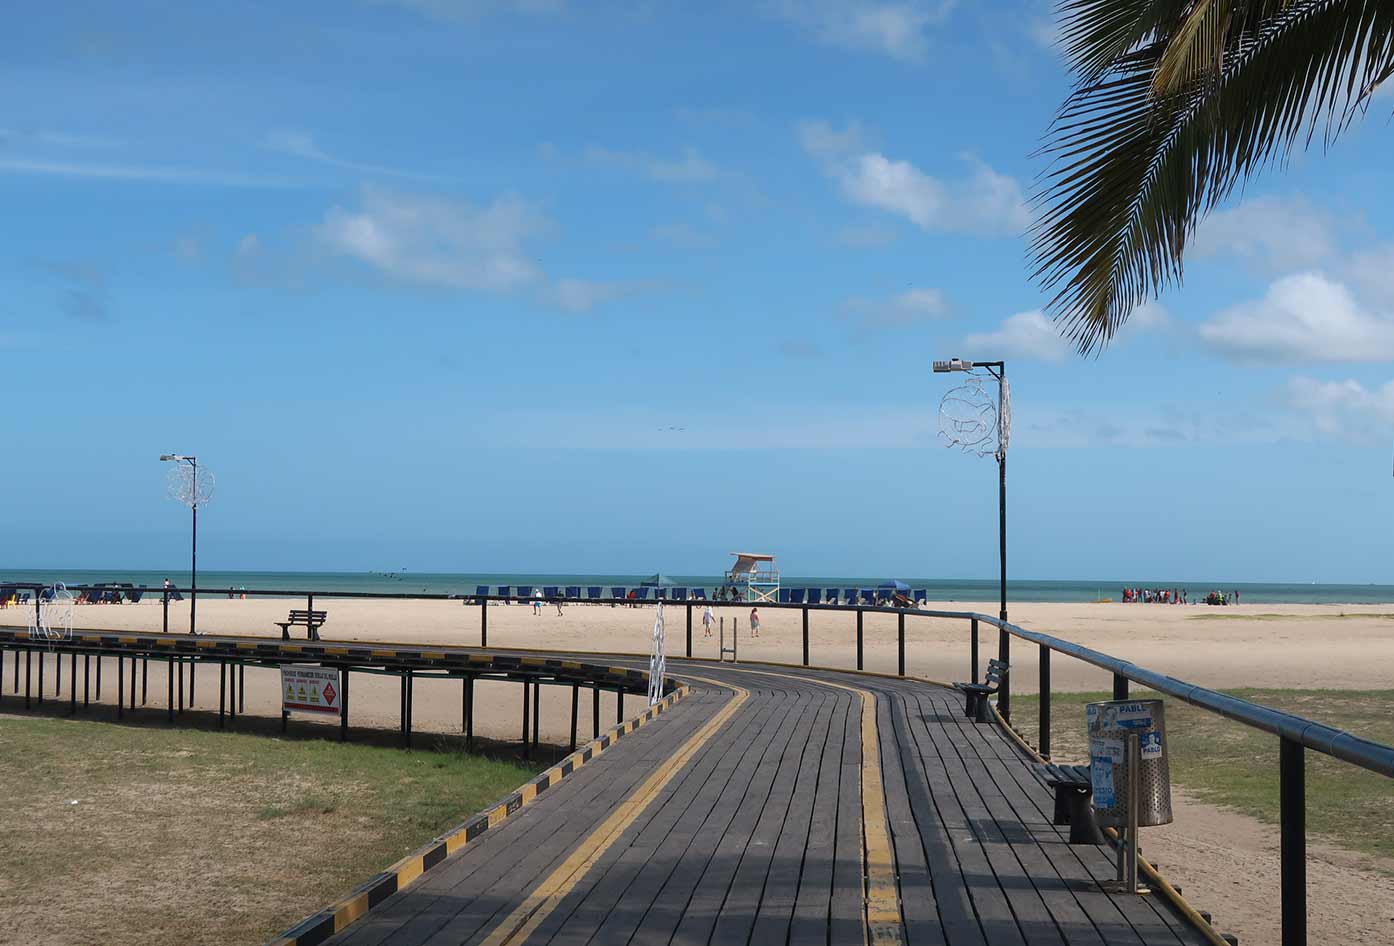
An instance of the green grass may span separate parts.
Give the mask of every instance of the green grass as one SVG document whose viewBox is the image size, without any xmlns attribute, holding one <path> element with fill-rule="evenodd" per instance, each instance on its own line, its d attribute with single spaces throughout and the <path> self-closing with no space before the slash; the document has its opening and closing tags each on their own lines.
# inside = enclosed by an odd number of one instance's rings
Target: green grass
<svg viewBox="0 0 1394 946">
<path fill-rule="evenodd" d="M 1172 699 L 1166 699 L 1167 742 L 1172 782 L 1205 801 L 1239 811 L 1274 825 L 1278 824 L 1278 738 Z M 1308 830 L 1350 850 L 1394 860 L 1394 780 L 1308 750 L 1306 762 Z M 1331 725 L 1385 744 L 1394 744 L 1394 691 L 1239 689 L 1226 691 L 1236 696 Z M 1108 693 L 1073 693 L 1052 695 L 1052 756 L 1058 760 L 1083 762 L 1087 753 L 1083 704 L 1112 698 Z M 1034 744 L 1038 737 L 1039 704 L 1036 695 L 1012 695 L 1013 724 Z M 1138 699 L 1157 698 L 1151 691 L 1135 690 L 1132 695 Z"/>
<path fill-rule="evenodd" d="M 416 847 L 516 788 L 536 771 L 516 763 L 444 751 L 406 752 L 396 748 L 182 729 L 169 730 L 81 720 L 0 716 L 5 813 L 0 822 L 6 855 L 0 859 L 0 915 L 12 917 L 26 942 L 80 942 L 99 925 L 104 943 L 259 943 L 355 887 Z"/>
</svg>

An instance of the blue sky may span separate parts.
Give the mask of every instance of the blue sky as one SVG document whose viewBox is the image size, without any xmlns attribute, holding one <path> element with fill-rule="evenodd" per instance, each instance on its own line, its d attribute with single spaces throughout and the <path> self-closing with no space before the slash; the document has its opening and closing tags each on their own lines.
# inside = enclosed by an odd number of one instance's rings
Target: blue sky
<svg viewBox="0 0 1394 946">
<path fill-rule="evenodd" d="M 943 448 L 937 437 L 939 399 L 950 382 L 928 372 L 933 357 L 1006 358 L 1015 396 L 1010 476 L 1013 572 L 1023 577 L 1389 581 L 1390 424 L 1394 419 L 1394 211 L 1385 167 L 1394 139 L 1388 95 L 1328 154 L 1301 154 L 1201 225 L 1183 287 L 1144 308 L 1106 354 L 1082 361 L 1051 330 L 1027 262 L 1028 195 L 1044 165 L 1032 155 L 1067 87 L 1047 4 L 782 0 L 749 4 L 541 0 L 383 0 L 379 3 L 191 5 L 88 3 L 28 7 L 0 37 L 0 358 L 8 428 L 0 458 L 6 500 L 0 566 L 168 567 L 184 560 L 186 519 L 164 496 L 160 452 L 196 453 L 218 476 L 218 494 L 202 514 L 201 559 L 211 568 L 714 571 L 737 546 L 777 551 L 789 573 L 991 577 L 995 566 L 995 465 Z"/>
</svg>

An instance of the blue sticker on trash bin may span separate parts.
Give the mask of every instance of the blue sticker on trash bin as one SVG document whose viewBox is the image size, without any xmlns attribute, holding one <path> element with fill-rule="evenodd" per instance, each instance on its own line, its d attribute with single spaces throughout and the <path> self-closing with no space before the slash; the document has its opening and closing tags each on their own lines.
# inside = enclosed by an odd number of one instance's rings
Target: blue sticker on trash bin
<svg viewBox="0 0 1394 946">
<path fill-rule="evenodd" d="M 1162 759 L 1163 751 L 1161 732 L 1153 731 L 1140 734 L 1140 759 Z"/>
</svg>

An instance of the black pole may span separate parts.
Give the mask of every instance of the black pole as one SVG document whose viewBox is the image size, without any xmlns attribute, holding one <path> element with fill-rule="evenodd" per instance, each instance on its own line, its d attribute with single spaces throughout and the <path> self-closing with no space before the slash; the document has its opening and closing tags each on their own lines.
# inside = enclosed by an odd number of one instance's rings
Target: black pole
<svg viewBox="0 0 1394 946">
<path fill-rule="evenodd" d="M 600 732 L 600 691 L 599 687 L 593 687 L 593 738 L 599 738 Z"/>
<path fill-rule="evenodd" d="M 84 656 L 84 708 L 90 707 L 90 653 Z M 99 657 L 99 667 L 100 665 L 100 655 Z"/>
<path fill-rule="evenodd" d="M 802 609 L 802 662 L 804 666 L 808 666 L 810 661 L 809 644 L 809 612 L 807 606 Z"/>
<path fill-rule="evenodd" d="M 55 665 L 55 692 L 54 696 L 56 700 L 61 697 L 61 689 L 62 669 L 61 654 L 56 654 Z"/>
<path fill-rule="evenodd" d="M 1010 634 L 1004 629 L 999 629 L 999 659 L 1003 664 L 1007 665 L 1008 671 L 1000 680 L 998 695 L 998 709 L 1004 721 L 1010 723 L 1010 684 L 1011 680 L 1010 665 Z"/>
<path fill-rule="evenodd" d="M 225 661 L 219 661 L 220 680 L 218 714 L 220 731 L 225 727 L 226 682 L 227 670 L 227 666 Z"/>
<path fill-rule="evenodd" d="M 976 682 L 979 674 L 979 624 L 978 619 L 972 618 L 971 623 L 970 673 L 969 678 L 969 682 Z"/>
<path fill-rule="evenodd" d="M 902 610 L 898 615 L 898 675 L 903 677 L 905 674 L 905 615 Z"/>
<path fill-rule="evenodd" d="M 162 629 L 163 633 L 168 633 L 168 618 L 169 596 L 168 588 L 166 587 L 162 596 L 162 606 L 163 618 Z"/>
<path fill-rule="evenodd" d="M 529 680 L 524 677 L 523 682 L 522 731 L 522 738 L 525 759 L 531 759 L 531 752 L 529 738 L 530 715 Z"/>
<path fill-rule="evenodd" d="M 863 658 L 864 654 L 863 641 L 863 611 L 859 608 L 856 613 L 856 665 L 858 670 L 863 670 Z"/>
<path fill-rule="evenodd" d="M 617 724 L 623 722 L 623 698 L 624 694 L 622 688 L 617 688 L 616 719 Z"/>
<path fill-rule="evenodd" d="M 141 700 L 142 707 L 148 703 L 148 680 L 149 658 L 146 656 L 141 659 L 142 670 L 141 689 L 142 687 Z"/>
<path fill-rule="evenodd" d="M 686 655 L 688 658 L 692 657 L 692 604 L 686 605 Z M 573 720 L 573 731 L 575 729 Z"/>
<path fill-rule="evenodd" d="M 174 718 L 174 657 L 167 658 L 168 680 L 167 709 L 167 721 L 172 723 Z M 118 701 L 120 698 L 120 691 L 118 685 Z M 118 656 L 118 665 L 121 659 Z"/>
<path fill-rule="evenodd" d="M 473 708 L 474 676 L 466 676 L 465 682 L 466 692 L 466 713 L 465 722 L 466 744 L 467 750 L 473 750 Z"/>
<path fill-rule="evenodd" d="M 117 715 L 118 719 L 123 718 L 124 706 L 124 659 L 118 655 L 118 711 Z"/>
<path fill-rule="evenodd" d="M 129 702 L 132 710 L 135 708 L 136 702 L 136 658 L 133 654 L 132 659 L 132 665 L 130 687 L 130 698 Z M 192 696 L 191 698 L 191 706 L 192 704 Z"/>
<path fill-rule="evenodd" d="M 228 710 L 230 718 L 235 718 L 237 714 L 238 687 L 237 683 L 238 663 L 234 662 L 229 665 L 229 703 Z"/>
<path fill-rule="evenodd" d="M 1305 839 L 1305 749 L 1300 743 L 1284 738 L 1280 748 L 1281 904 L 1282 946 L 1307 946 L 1307 895 Z"/>
<path fill-rule="evenodd" d="M 481 647 L 487 647 L 487 614 L 488 601 L 485 597 L 480 599 L 481 613 Z"/>
<path fill-rule="evenodd" d="M 98 658 L 96 672 L 96 698 L 100 703 L 102 696 L 102 669 L 104 658 L 101 654 L 98 654 Z"/>
<path fill-rule="evenodd" d="M 24 705 L 26 710 L 30 709 L 31 687 L 31 678 L 32 674 L 31 665 L 31 649 L 25 648 L 25 700 Z"/>
<path fill-rule="evenodd" d="M 576 733 L 578 722 L 579 692 L 579 684 L 573 684 L 572 688 L 569 751 L 574 752 L 576 748 Z"/>
<path fill-rule="evenodd" d="M 412 748 L 412 734 L 414 726 L 414 672 L 408 669 L 406 677 L 406 731 L 407 747 Z"/>
<path fill-rule="evenodd" d="M 181 716 L 184 712 L 185 707 L 184 696 L 184 670 L 182 658 L 177 657 L 172 659 L 179 663 L 177 668 L 178 684 L 178 711 Z"/>
<path fill-rule="evenodd" d="M 1007 561 L 1006 476 L 1005 472 L 1006 460 L 1005 453 L 1001 453 L 998 458 L 999 466 L 999 554 L 1000 576 L 999 584 L 1000 600 L 999 618 L 1004 622 L 1008 621 L 1007 600 Z"/>
<path fill-rule="evenodd" d="M 75 715 L 76 711 L 76 660 L 77 654 L 75 650 L 71 655 L 70 662 L 70 713 Z"/>
<path fill-rule="evenodd" d="M 239 672 L 238 689 L 238 714 L 245 713 L 245 665 L 239 665 L 238 674 Z"/>
<path fill-rule="evenodd" d="M 1051 749 L 1051 707 L 1050 648 L 1041 643 L 1039 661 L 1039 753 L 1043 756 L 1049 757 Z"/>
<path fill-rule="evenodd" d="M 1120 674 L 1113 674 L 1113 700 L 1118 701 L 1129 699 L 1129 682 L 1128 678 Z"/>
<path fill-rule="evenodd" d="M 194 465 L 194 489 L 195 501 L 192 506 L 192 538 L 191 563 L 190 630 L 190 634 L 196 634 L 197 571 L 196 566 L 197 544 L 197 465 L 195 461 Z"/>
<path fill-rule="evenodd" d="M 533 682 L 532 711 L 532 743 L 535 749 L 539 743 L 540 713 L 540 696 L 541 684 L 538 682 Z"/>
<path fill-rule="evenodd" d="M 340 690 L 340 740 L 345 741 L 348 733 L 349 691 L 350 668 L 345 667 L 340 670 L 341 685 Z"/>
<path fill-rule="evenodd" d="M 38 704 L 42 705 L 44 701 L 44 691 L 45 655 L 41 650 L 38 655 L 38 676 L 37 699 Z"/>
</svg>

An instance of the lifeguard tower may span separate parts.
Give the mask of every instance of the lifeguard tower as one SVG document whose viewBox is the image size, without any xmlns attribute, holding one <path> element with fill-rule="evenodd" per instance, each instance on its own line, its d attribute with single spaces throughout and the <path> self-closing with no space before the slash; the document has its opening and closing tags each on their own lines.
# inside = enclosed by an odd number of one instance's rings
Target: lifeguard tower
<svg viewBox="0 0 1394 946">
<path fill-rule="evenodd" d="M 737 559 L 725 576 L 725 583 L 734 600 L 743 600 L 751 602 L 776 602 L 780 585 L 780 575 L 773 554 L 743 553 L 730 553 Z"/>
</svg>

